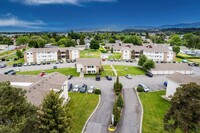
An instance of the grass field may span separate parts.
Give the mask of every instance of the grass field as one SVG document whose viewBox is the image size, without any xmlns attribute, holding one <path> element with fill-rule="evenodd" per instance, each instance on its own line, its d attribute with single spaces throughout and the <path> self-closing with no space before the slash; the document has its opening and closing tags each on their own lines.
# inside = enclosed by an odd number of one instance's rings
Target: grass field
<svg viewBox="0 0 200 133">
<path fill-rule="evenodd" d="M 72 126 L 70 132 L 71 133 L 81 133 L 83 127 L 88 118 L 94 110 L 98 103 L 99 98 L 98 95 L 92 94 L 87 94 L 73 93 L 69 93 L 69 96 L 71 99 L 68 104 L 67 107 L 69 108 L 71 116 Z"/>
<path fill-rule="evenodd" d="M 145 74 L 145 71 L 138 67 L 132 66 L 124 66 L 114 65 L 114 67 L 117 71 L 118 76 L 125 76 L 126 74 L 135 75 L 141 75 Z"/>
<path fill-rule="evenodd" d="M 194 57 L 186 54 L 180 53 L 176 56 L 181 56 L 185 58 L 186 57 Z"/>
<path fill-rule="evenodd" d="M 103 69 L 105 70 L 101 73 L 101 76 L 107 76 L 107 75 L 111 76 L 115 76 L 115 75 L 110 65 L 103 65 Z"/>
<path fill-rule="evenodd" d="M 44 72 L 49 73 L 58 72 L 62 74 L 67 75 L 79 76 L 79 73 L 76 72 L 76 68 L 57 68 L 59 69 L 55 69 L 43 70 L 30 71 L 18 72 L 17 73 L 17 74 L 24 75 L 37 75 L 41 73 L 41 71 L 46 71 Z"/>
<path fill-rule="evenodd" d="M 198 63 L 199 65 L 200 63 L 200 59 L 189 59 L 189 61 Z"/>
<path fill-rule="evenodd" d="M 20 59 L 15 61 L 11 61 L 7 63 L 7 65 L 11 66 L 15 63 L 24 63 L 24 58 L 22 58 Z"/>
<path fill-rule="evenodd" d="M 176 62 L 182 62 L 183 59 L 176 57 Z"/>
<path fill-rule="evenodd" d="M 164 131 L 163 124 L 163 118 L 167 111 L 170 107 L 170 103 L 162 98 L 162 97 L 160 96 L 165 95 L 165 91 L 159 91 L 155 92 L 145 93 L 140 93 L 139 96 L 141 100 L 143 106 L 144 112 L 143 121 L 143 125 L 142 129 L 143 133 L 168 133 Z M 176 131 L 176 133 L 181 133 L 180 129 L 179 131 Z"/>
<path fill-rule="evenodd" d="M 7 56 L 5 55 L 11 54 L 17 52 L 15 51 L 7 51 L 0 53 L 0 57 Z"/>
<path fill-rule="evenodd" d="M 84 50 L 80 51 L 80 58 L 100 58 L 100 51 L 98 50 L 94 50 L 88 49 L 90 50 Z"/>
<path fill-rule="evenodd" d="M 111 59 L 113 59 L 117 58 L 115 59 L 121 59 L 121 53 L 113 53 L 113 55 L 109 56 L 109 59 L 113 58 Z"/>
</svg>

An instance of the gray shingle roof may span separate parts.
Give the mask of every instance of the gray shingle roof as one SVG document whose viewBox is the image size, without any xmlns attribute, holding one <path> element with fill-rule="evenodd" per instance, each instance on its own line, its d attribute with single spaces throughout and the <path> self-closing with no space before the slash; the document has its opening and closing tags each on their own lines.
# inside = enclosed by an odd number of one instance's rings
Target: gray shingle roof
<svg viewBox="0 0 200 133">
<path fill-rule="evenodd" d="M 171 75 L 167 77 L 167 78 L 176 82 L 180 84 L 186 84 L 192 82 L 194 82 L 198 84 L 199 86 L 200 84 L 200 79 L 196 77 L 193 77 L 179 73 L 175 73 Z"/>
<path fill-rule="evenodd" d="M 72 50 L 77 48 L 72 47 L 68 47 L 66 48 L 32 48 L 25 51 L 26 52 L 56 52 L 60 50 L 61 51 Z"/>
<path fill-rule="evenodd" d="M 83 64 L 85 66 L 92 66 L 90 65 L 95 66 L 101 66 L 101 59 L 99 58 L 79 58 L 76 60 L 76 64 Z"/>
<path fill-rule="evenodd" d="M 190 71 L 193 69 L 189 66 L 187 65 L 189 64 L 183 63 L 157 63 L 159 64 L 155 64 L 155 68 L 151 69 L 154 70 L 166 70 L 171 71 L 169 70 L 176 71 L 174 70 L 179 71 Z"/>
</svg>

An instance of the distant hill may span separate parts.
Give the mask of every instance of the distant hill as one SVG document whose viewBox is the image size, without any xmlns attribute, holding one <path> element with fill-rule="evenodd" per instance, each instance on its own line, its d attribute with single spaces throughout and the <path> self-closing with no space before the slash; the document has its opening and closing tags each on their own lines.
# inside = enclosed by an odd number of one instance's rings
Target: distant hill
<svg viewBox="0 0 200 133">
<path fill-rule="evenodd" d="M 172 25 L 164 25 L 157 27 L 162 29 L 165 28 L 200 28 L 200 22 L 195 22 L 197 23 L 183 23 Z"/>
</svg>

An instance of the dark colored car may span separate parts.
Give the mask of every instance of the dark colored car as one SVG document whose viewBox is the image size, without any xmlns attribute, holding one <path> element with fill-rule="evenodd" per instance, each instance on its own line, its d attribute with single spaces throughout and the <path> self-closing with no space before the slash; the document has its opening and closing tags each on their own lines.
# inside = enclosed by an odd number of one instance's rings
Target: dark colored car
<svg viewBox="0 0 200 133">
<path fill-rule="evenodd" d="M 73 76 L 74 75 L 69 75 L 68 80 L 70 80 Z"/>
<path fill-rule="evenodd" d="M 15 75 L 17 73 L 13 70 L 10 70 L 6 72 L 3 74 L 8 75 L 8 74 L 11 75 Z"/>
<path fill-rule="evenodd" d="M 149 77 L 153 77 L 153 74 L 149 72 L 145 72 L 147 73 L 145 75 Z"/>
<path fill-rule="evenodd" d="M 42 65 L 46 65 L 46 62 L 42 62 Z"/>
<path fill-rule="evenodd" d="M 68 63 L 72 62 L 70 60 L 66 60 L 67 64 Z"/>
<path fill-rule="evenodd" d="M 81 92 L 79 93 L 85 93 L 87 90 L 87 85 L 85 84 L 83 84 L 79 91 Z"/>
<path fill-rule="evenodd" d="M 71 91 L 73 87 L 74 86 L 70 83 L 68 83 L 68 91 Z"/>
<path fill-rule="evenodd" d="M 54 64 L 53 69 L 57 69 L 57 66 L 55 65 Z"/>
<path fill-rule="evenodd" d="M 13 67 L 17 67 L 17 64 L 15 63 L 14 62 Z"/>
<path fill-rule="evenodd" d="M 20 67 L 24 64 L 21 63 L 18 63 L 17 66 Z"/>
<path fill-rule="evenodd" d="M 32 62 L 31 65 L 35 66 L 37 64 L 34 62 Z"/>
<path fill-rule="evenodd" d="M 165 82 L 163 84 L 166 88 L 168 83 L 166 82 Z"/>
<path fill-rule="evenodd" d="M 6 64 L 0 64 L 0 68 L 2 68 L 6 67 Z"/>
<path fill-rule="evenodd" d="M 110 81 L 112 80 L 112 77 L 110 76 L 105 76 L 106 79 Z"/>
<path fill-rule="evenodd" d="M 58 62 L 62 64 L 64 62 L 61 60 Z"/>
<path fill-rule="evenodd" d="M 95 77 L 96 81 L 100 81 L 101 79 L 100 75 L 96 75 L 96 79 Z"/>
<path fill-rule="evenodd" d="M 48 66 L 50 63 L 51 62 L 47 62 Z"/>
<path fill-rule="evenodd" d="M 200 65 L 198 63 L 194 63 L 194 66 L 198 67 Z"/>
</svg>

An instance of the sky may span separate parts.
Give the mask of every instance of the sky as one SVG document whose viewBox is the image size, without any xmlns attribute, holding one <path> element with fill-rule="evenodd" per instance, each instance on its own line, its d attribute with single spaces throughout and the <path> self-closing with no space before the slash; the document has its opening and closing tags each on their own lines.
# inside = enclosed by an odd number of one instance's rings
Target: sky
<svg viewBox="0 0 200 133">
<path fill-rule="evenodd" d="M 62 31 L 84 29 L 95 28 L 99 28 L 110 30 L 116 30 L 120 28 L 135 26 L 151 26 L 168 25 L 181 23 L 185 23 L 200 22 L 200 0 L 0 0 L 0 31 Z"/>
</svg>

